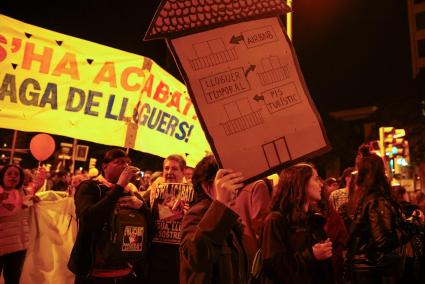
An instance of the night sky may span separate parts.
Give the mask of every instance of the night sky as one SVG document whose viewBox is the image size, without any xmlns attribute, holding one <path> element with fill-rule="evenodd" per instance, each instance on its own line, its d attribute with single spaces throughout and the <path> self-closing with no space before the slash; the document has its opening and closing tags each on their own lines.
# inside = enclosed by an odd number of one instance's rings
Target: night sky
<svg viewBox="0 0 425 284">
<path fill-rule="evenodd" d="M 412 80 L 411 70 L 407 5 L 405 1 L 394 0 L 294 0 L 294 47 L 311 96 L 325 121 L 329 112 L 376 105 L 383 111 L 387 110 L 386 104 L 391 103 L 393 98 L 405 97 Z M 21 0 L 0 0 L 0 13 L 33 25 L 137 54 L 150 57 L 166 70 L 181 80 L 181 76 L 163 40 L 144 42 L 143 37 L 161 0 L 122 0 L 118 1 L 106 0 L 39 0 L 35 1 Z M 341 131 L 327 131 L 331 140 L 342 139 L 340 152 L 347 156 L 342 161 L 342 166 L 351 165 L 356 148 L 363 141 L 362 126 L 350 130 L 349 141 L 339 138 Z M 146 160 L 151 164 L 155 162 L 159 169 L 161 162 L 153 158 Z M 338 148 L 338 143 L 332 143 L 334 148 Z M 392 103 L 398 105 L 399 98 Z"/>
<path fill-rule="evenodd" d="M 401 96 L 411 78 L 409 35 L 406 2 L 397 0 L 322 0 L 318 1 L 306 0 L 294 0 L 294 45 L 309 91 L 321 114 L 331 111 L 348 109 L 363 106 L 380 105 L 392 97 Z M 140 1 L 122 0 L 118 1 L 106 0 L 41 1 L 3 0 L 0 3 L 0 13 L 24 22 L 62 33 L 152 58 L 170 73 L 181 79 L 176 66 L 163 40 L 144 42 L 143 38 L 160 0 L 144 0 Z"/>
</svg>

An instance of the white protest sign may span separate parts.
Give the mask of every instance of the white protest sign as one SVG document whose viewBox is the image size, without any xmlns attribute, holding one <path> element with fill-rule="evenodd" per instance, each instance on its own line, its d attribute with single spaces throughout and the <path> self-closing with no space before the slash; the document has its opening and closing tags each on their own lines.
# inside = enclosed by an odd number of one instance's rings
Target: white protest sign
<svg viewBox="0 0 425 284">
<path fill-rule="evenodd" d="M 309 95 L 292 46 L 285 34 L 283 26 L 277 17 L 272 17 L 233 24 L 175 38 L 168 39 L 169 45 L 176 57 L 187 84 L 210 143 L 218 159 L 223 167 L 242 171 L 247 180 L 252 180 L 278 169 L 285 165 L 310 157 L 329 149 L 326 136 L 318 113 Z"/>
</svg>

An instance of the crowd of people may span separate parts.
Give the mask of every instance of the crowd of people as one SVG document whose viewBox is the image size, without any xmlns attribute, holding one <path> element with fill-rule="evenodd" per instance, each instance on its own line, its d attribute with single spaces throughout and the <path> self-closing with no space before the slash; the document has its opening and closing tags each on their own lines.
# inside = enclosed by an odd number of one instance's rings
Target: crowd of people
<svg viewBox="0 0 425 284">
<path fill-rule="evenodd" d="M 141 171 L 132 165 L 130 157 L 121 149 L 112 149 L 105 154 L 99 173 L 77 173 L 72 177 L 65 173 L 57 173 L 51 176 L 42 169 L 31 172 L 16 165 L 3 166 L 0 171 L 0 268 L 6 284 L 19 283 L 29 241 L 29 217 L 32 205 L 38 202 L 36 193 L 41 190 L 65 191 L 75 202 L 78 231 L 68 264 L 68 269 L 75 274 L 75 283 L 304 283 L 425 283 L 424 226 L 425 194 L 420 191 L 410 197 L 403 187 L 390 185 L 382 158 L 373 153 L 365 146 L 360 146 L 354 166 L 344 170 L 340 177 L 321 178 L 313 164 L 299 163 L 281 170 L 277 185 L 264 178 L 245 185 L 243 173 L 230 169 L 220 169 L 214 155 L 205 156 L 194 168 L 187 167 L 184 157 L 173 154 L 164 160 L 162 172 Z M 168 199 L 159 207 L 158 201 L 167 189 L 164 184 L 190 184 L 192 192 Z M 160 226 L 166 226 L 168 230 L 178 230 L 172 242 L 163 242 L 159 234 Z M 126 216 L 137 217 L 129 224 L 116 218 L 120 212 L 126 212 Z M 160 224 L 158 219 L 161 214 L 174 217 Z M 178 210 L 182 215 L 169 215 Z"/>
</svg>

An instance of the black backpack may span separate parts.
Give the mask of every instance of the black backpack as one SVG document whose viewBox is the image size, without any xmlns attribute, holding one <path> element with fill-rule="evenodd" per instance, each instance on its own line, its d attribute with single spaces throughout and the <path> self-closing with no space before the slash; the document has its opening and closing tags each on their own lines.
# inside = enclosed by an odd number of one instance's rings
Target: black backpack
<svg viewBox="0 0 425 284">
<path fill-rule="evenodd" d="M 95 240 L 95 257 L 98 263 L 110 268 L 121 267 L 129 263 L 134 263 L 143 259 L 146 254 L 148 239 L 147 235 L 148 231 L 147 216 L 141 209 L 136 210 L 131 208 L 121 207 L 117 204 L 109 219 L 109 221 L 104 224 L 102 231 L 98 239 Z"/>
<path fill-rule="evenodd" d="M 68 264 L 68 269 L 78 276 L 87 276 L 95 263 L 100 265 L 105 268 L 114 269 L 128 267 L 128 263 L 132 264 L 146 258 L 148 245 L 151 240 L 147 237 L 151 238 L 152 226 L 150 210 L 146 207 L 138 210 L 127 208 L 117 206 L 109 216 L 101 229 L 94 231 L 86 226 L 80 226 L 74 246 L 72 250 Z M 77 190 L 83 185 L 89 188 L 98 189 L 99 195 L 98 200 L 101 200 L 107 190 L 96 181 L 90 180 L 81 183 Z"/>
</svg>

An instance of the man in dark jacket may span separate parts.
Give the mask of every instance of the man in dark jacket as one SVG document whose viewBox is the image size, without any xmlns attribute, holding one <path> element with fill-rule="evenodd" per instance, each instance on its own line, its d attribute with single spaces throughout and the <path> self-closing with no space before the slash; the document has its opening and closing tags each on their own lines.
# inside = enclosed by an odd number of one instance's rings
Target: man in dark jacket
<svg viewBox="0 0 425 284">
<path fill-rule="evenodd" d="M 102 253 L 102 249 L 99 244 L 102 239 L 108 242 L 110 238 L 104 238 L 108 233 L 111 217 L 115 209 L 121 207 L 130 208 L 142 211 L 146 215 L 148 212 L 140 195 L 130 189 L 129 182 L 137 173 L 139 169 L 135 167 L 129 166 L 130 160 L 124 151 L 117 149 L 107 151 L 104 158 L 102 168 L 104 176 L 97 179 L 85 181 L 79 185 L 75 197 L 76 213 L 79 223 L 79 229 L 76 242 L 72 251 L 68 266 L 71 271 L 76 274 L 76 283 L 82 284 L 91 283 L 135 283 L 136 279 L 136 275 L 134 267 L 142 267 L 142 265 L 134 265 L 134 263 L 108 263 Z M 147 246 L 147 240 L 146 235 L 149 228 L 143 228 L 143 251 L 146 252 Z"/>
<path fill-rule="evenodd" d="M 189 212 L 183 217 L 182 232 L 182 239 L 180 245 L 180 284 L 203 283 L 219 284 L 223 283 L 232 284 L 245 284 L 248 280 L 247 260 L 245 251 L 242 244 L 242 227 L 238 221 L 239 217 L 230 207 L 237 198 L 237 191 L 243 187 L 242 182 L 243 178 L 242 174 L 225 169 L 218 170 L 218 166 L 213 156 L 206 156 L 195 168 L 192 181 L 195 191 L 195 200 L 191 205 Z"/>
</svg>

